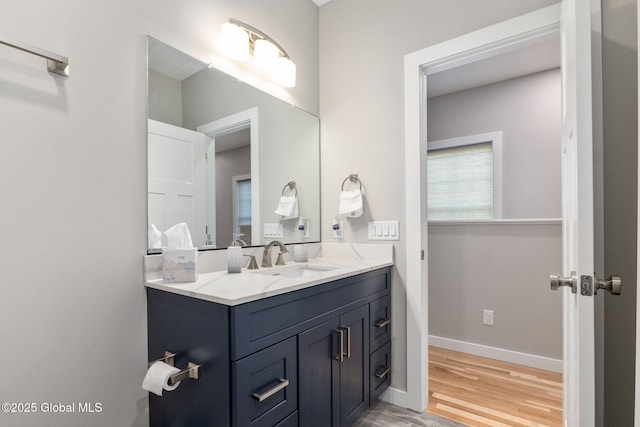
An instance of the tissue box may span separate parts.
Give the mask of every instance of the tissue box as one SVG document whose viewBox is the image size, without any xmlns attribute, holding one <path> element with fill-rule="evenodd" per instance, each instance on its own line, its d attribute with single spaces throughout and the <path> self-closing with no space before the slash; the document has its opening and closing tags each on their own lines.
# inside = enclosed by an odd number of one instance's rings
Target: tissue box
<svg viewBox="0 0 640 427">
<path fill-rule="evenodd" d="M 197 270 L 197 264 L 198 252 L 197 247 L 193 249 L 165 249 L 162 254 L 163 258 L 163 282 L 166 283 L 191 282 L 196 281 L 198 277 Z"/>
</svg>

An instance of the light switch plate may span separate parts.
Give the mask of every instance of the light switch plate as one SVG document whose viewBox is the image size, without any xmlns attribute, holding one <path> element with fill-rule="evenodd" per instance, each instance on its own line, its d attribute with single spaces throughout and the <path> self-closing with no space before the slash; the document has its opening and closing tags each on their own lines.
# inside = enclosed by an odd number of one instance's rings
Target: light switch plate
<svg viewBox="0 0 640 427">
<path fill-rule="evenodd" d="M 368 240 L 399 240 L 400 233 L 399 230 L 399 221 L 372 221 L 368 223 Z"/>
<path fill-rule="evenodd" d="M 271 238 L 283 238 L 283 227 L 282 223 L 264 223 L 264 237 Z"/>
</svg>

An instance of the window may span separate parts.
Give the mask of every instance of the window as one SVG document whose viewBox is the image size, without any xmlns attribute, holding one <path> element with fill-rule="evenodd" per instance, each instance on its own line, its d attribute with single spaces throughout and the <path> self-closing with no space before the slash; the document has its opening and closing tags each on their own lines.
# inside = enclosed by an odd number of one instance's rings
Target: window
<svg viewBox="0 0 640 427">
<path fill-rule="evenodd" d="M 235 198 L 236 202 L 235 211 L 236 216 L 235 219 L 237 226 L 251 225 L 251 178 L 236 179 Z"/>
<path fill-rule="evenodd" d="M 428 220 L 487 220 L 501 218 L 501 150 L 502 132 L 492 133 L 428 142 L 427 147 L 427 192 Z"/>
</svg>

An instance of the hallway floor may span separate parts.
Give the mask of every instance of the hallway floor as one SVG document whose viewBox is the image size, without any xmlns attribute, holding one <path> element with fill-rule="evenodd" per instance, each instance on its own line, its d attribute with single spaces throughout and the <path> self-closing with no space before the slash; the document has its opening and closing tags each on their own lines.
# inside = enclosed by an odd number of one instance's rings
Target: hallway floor
<svg viewBox="0 0 640 427">
<path fill-rule="evenodd" d="M 429 406 L 426 411 L 473 427 L 562 426 L 562 374 L 452 351 L 429 346 Z"/>
</svg>

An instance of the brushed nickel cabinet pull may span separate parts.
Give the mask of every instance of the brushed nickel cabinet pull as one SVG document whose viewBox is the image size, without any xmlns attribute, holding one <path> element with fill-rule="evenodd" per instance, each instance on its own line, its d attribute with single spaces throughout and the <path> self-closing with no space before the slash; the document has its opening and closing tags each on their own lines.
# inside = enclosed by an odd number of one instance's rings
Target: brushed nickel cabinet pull
<svg viewBox="0 0 640 427">
<path fill-rule="evenodd" d="M 333 330 L 338 333 L 339 347 L 339 352 L 337 356 L 335 356 L 335 359 L 340 361 L 341 362 L 345 361 L 344 360 L 344 330 L 340 329 Z"/>
<path fill-rule="evenodd" d="M 376 378 L 381 379 L 385 377 L 390 371 L 390 367 L 386 366 L 383 366 L 382 368 L 382 372 L 376 372 L 375 375 Z"/>
<path fill-rule="evenodd" d="M 347 330 L 347 351 L 346 356 L 347 358 L 351 358 L 351 328 L 349 327 L 344 328 Z"/>
<path fill-rule="evenodd" d="M 262 394 L 257 393 L 253 393 L 253 397 L 259 402 L 261 402 L 272 396 L 278 392 L 284 389 L 289 385 L 289 381 L 286 379 L 281 379 L 279 380 L 279 384 Z"/>
<path fill-rule="evenodd" d="M 373 325 L 378 328 L 382 328 L 388 325 L 391 321 L 390 319 L 383 319 L 378 321 Z"/>
</svg>

